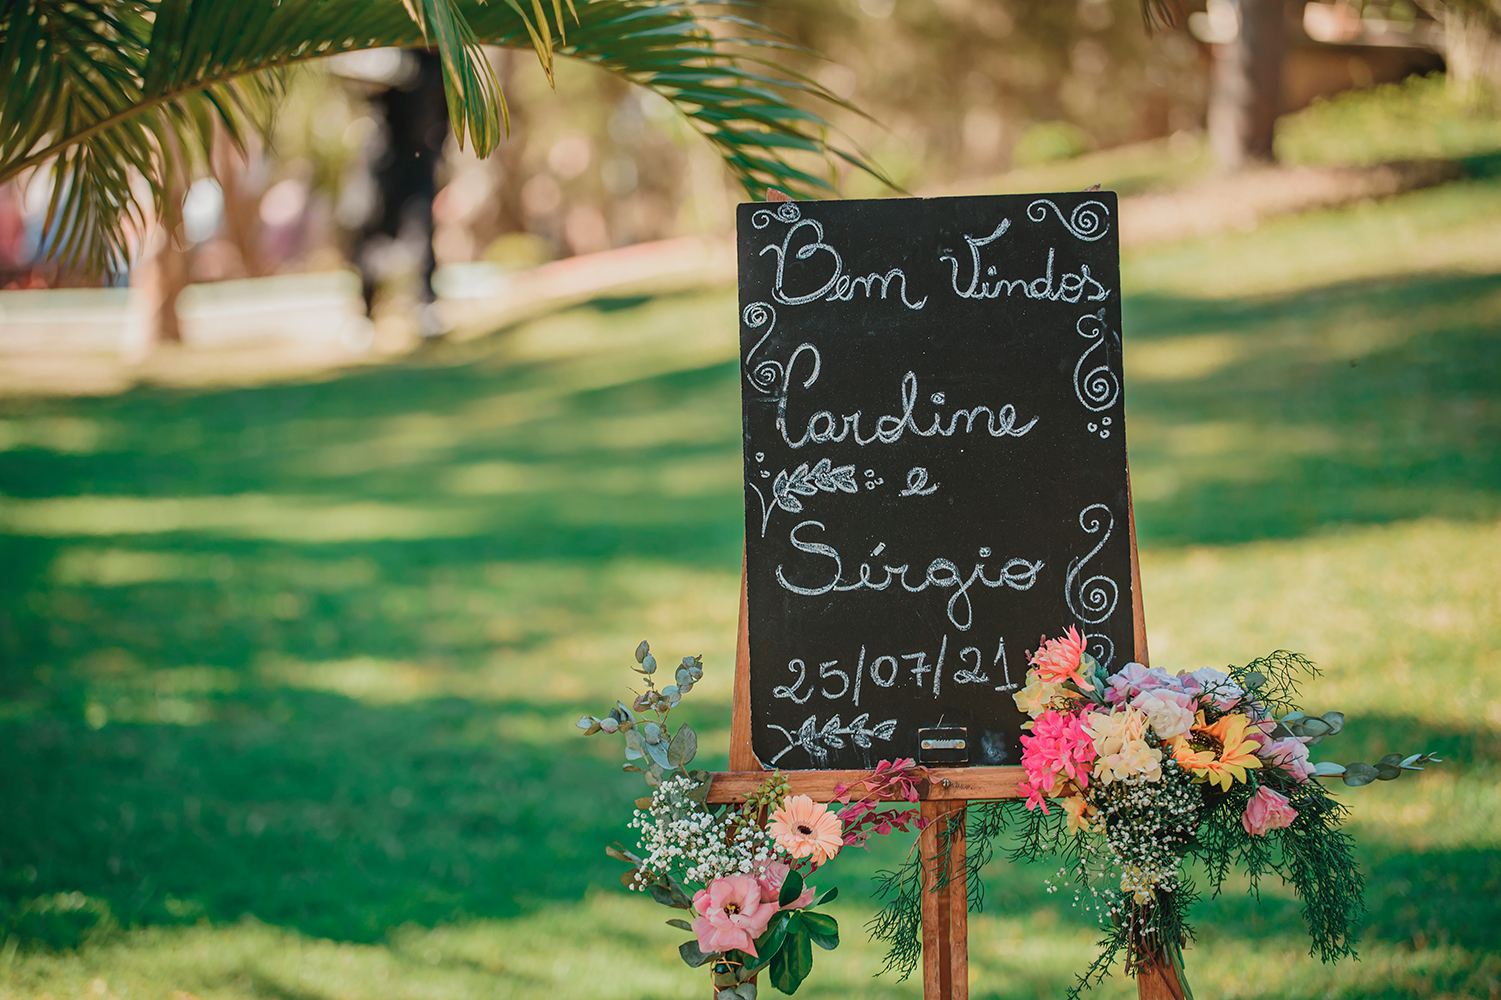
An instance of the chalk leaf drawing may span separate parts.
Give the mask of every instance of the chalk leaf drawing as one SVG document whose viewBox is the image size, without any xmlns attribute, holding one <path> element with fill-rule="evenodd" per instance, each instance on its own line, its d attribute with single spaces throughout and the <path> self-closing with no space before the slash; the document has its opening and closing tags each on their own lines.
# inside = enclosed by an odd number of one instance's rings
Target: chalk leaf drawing
<svg viewBox="0 0 1501 1000">
<path fill-rule="evenodd" d="M 1099 240 L 1109 231 L 1109 209 L 1103 202 L 1092 200 L 1082 202 L 1073 209 L 1067 219 L 1051 199 L 1037 199 L 1028 206 L 1027 215 L 1034 222 L 1043 222 L 1047 216 L 1047 211 L 1050 207 L 1059 220 L 1072 235 L 1081 240 L 1091 242 Z"/>
<path fill-rule="evenodd" d="M 765 326 L 766 331 L 747 354 L 744 360 L 744 369 L 747 380 L 754 389 L 763 394 L 772 394 L 783 381 L 784 369 L 780 362 L 767 359 L 753 364 L 752 359 L 771 335 L 776 325 L 776 315 L 773 305 L 762 301 L 747 305 L 742 314 L 742 322 L 753 331 Z"/>
<path fill-rule="evenodd" d="M 1108 506 L 1101 502 L 1085 507 L 1079 514 L 1080 527 L 1088 534 L 1101 534 L 1100 539 L 1085 556 L 1070 561 L 1065 581 L 1065 597 L 1071 611 L 1084 623 L 1097 624 L 1107 619 L 1114 611 L 1118 602 L 1119 588 L 1115 581 L 1103 574 L 1096 574 L 1083 580 L 1079 578 L 1086 564 L 1101 551 L 1113 532 L 1114 517 Z"/>
<path fill-rule="evenodd" d="M 830 458 L 822 458 L 811 467 L 805 461 L 790 473 L 784 470 L 779 472 L 773 484 L 773 494 L 777 506 L 790 512 L 797 513 L 803 511 L 803 503 L 793 494 L 810 497 L 821 491 L 830 493 L 839 492 L 858 494 L 858 486 L 855 479 L 855 468 L 853 464 L 833 468 Z"/>
<path fill-rule="evenodd" d="M 779 731 L 789 743 L 768 762 L 774 765 L 792 749 L 803 748 L 816 768 L 824 766 L 830 750 L 846 747 L 845 737 L 862 749 L 869 749 L 875 740 L 890 742 L 897 725 L 897 720 L 889 719 L 871 726 L 869 722 L 869 713 L 862 713 L 847 726 L 841 726 L 840 718 L 836 713 L 820 729 L 815 715 L 810 716 L 794 733 L 771 723 L 767 728 Z"/>
</svg>

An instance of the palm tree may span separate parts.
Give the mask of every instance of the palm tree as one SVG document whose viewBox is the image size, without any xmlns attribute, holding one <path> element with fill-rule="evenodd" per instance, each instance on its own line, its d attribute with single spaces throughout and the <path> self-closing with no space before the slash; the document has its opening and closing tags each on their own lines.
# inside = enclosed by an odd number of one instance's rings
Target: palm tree
<svg viewBox="0 0 1501 1000">
<path fill-rule="evenodd" d="M 101 273 L 117 270 L 128 261 L 130 240 L 165 210 L 175 215 L 174 191 L 205 163 L 217 129 L 241 146 L 250 132 L 266 131 L 288 68 L 326 55 L 378 47 L 432 48 L 440 55 L 453 132 L 483 157 L 500 144 L 509 125 L 505 99 L 480 45 L 531 48 L 550 81 L 559 55 L 590 62 L 658 93 L 674 104 L 715 147 L 749 193 L 773 186 L 808 197 L 833 190 L 815 162 L 840 160 L 881 176 L 861 155 L 835 143 L 826 120 L 806 106 L 809 98 L 845 103 L 807 77 L 780 67 L 770 58 L 790 45 L 732 10 L 696 0 L 0 0 L 0 183 L 50 168 L 54 181 L 44 229 L 58 265 Z M 791 160 L 809 153 L 815 161 L 799 168 Z"/>
</svg>

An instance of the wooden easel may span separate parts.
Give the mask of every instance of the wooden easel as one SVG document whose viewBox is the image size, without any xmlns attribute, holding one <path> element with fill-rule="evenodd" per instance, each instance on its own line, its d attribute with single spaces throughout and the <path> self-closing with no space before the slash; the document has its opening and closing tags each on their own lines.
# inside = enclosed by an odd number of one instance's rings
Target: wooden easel
<svg viewBox="0 0 1501 1000">
<path fill-rule="evenodd" d="M 920 813 L 929 823 L 920 840 L 924 859 L 936 858 L 938 821 L 957 813 L 957 834 L 951 841 L 949 883 L 937 892 L 924 891 L 922 906 L 924 1000 L 968 1000 L 967 893 L 963 815 L 968 802 L 1020 797 L 1018 787 L 1023 775 L 1020 766 L 929 768 L 934 778 L 920 788 Z M 746 575 L 743 562 L 739 628 L 733 693 L 729 772 L 714 774 L 707 800 L 712 803 L 741 803 L 763 783 L 768 773 L 752 751 L 748 629 L 749 617 Z M 820 802 L 832 801 L 837 786 L 851 784 L 868 773 L 854 770 L 806 770 L 785 772 L 792 794 L 804 794 Z M 1131 562 L 1135 659 L 1142 664 L 1149 663 L 1133 508 L 1128 513 Z M 1139 1000 L 1183 1000 L 1183 991 L 1171 966 L 1160 965 L 1137 974 Z M 924 880 L 931 880 L 933 873 L 927 869 Z"/>
</svg>

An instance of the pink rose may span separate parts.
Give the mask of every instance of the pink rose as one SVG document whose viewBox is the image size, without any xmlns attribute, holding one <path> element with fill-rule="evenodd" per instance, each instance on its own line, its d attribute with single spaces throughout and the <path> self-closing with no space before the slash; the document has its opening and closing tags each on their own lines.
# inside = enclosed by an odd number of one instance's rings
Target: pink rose
<svg viewBox="0 0 1501 1000">
<path fill-rule="evenodd" d="M 1258 755 L 1289 773 L 1298 783 L 1306 783 L 1314 773 L 1314 765 L 1310 762 L 1308 748 L 1300 739 L 1294 738 L 1269 741 L 1258 751 Z"/>
<path fill-rule="evenodd" d="M 1288 798 L 1263 785 L 1250 799 L 1242 816 L 1242 825 L 1249 836 L 1263 836 L 1270 831 L 1288 827 L 1298 815 L 1297 811 L 1291 807 Z"/>
<path fill-rule="evenodd" d="M 693 905 L 699 915 L 692 924 L 700 950 L 706 954 L 736 949 L 757 957 L 754 939 L 763 933 L 768 923 L 778 910 L 775 900 L 768 904 L 762 900 L 761 885 L 749 876 L 737 874 L 716 879 L 694 896 Z"/>
<path fill-rule="evenodd" d="M 766 867 L 762 875 L 756 879 L 760 888 L 762 901 L 773 905 L 777 905 L 781 889 L 790 871 L 790 866 L 780 861 L 772 861 Z M 798 909 L 808 906 L 813 900 L 815 890 L 810 886 L 806 886 L 801 894 L 787 909 Z"/>
</svg>

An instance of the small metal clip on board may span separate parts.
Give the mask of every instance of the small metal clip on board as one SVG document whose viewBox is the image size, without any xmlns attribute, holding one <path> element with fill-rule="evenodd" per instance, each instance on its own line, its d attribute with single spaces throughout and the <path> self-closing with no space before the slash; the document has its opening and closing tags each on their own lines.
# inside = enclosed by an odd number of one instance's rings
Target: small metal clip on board
<svg viewBox="0 0 1501 1000">
<path fill-rule="evenodd" d="M 918 763 L 923 764 L 938 764 L 954 766 L 963 766 L 969 763 L 969 744 L 966 727 L 938 726 L 918 729 L 919 748 Z"/>
</svg>

